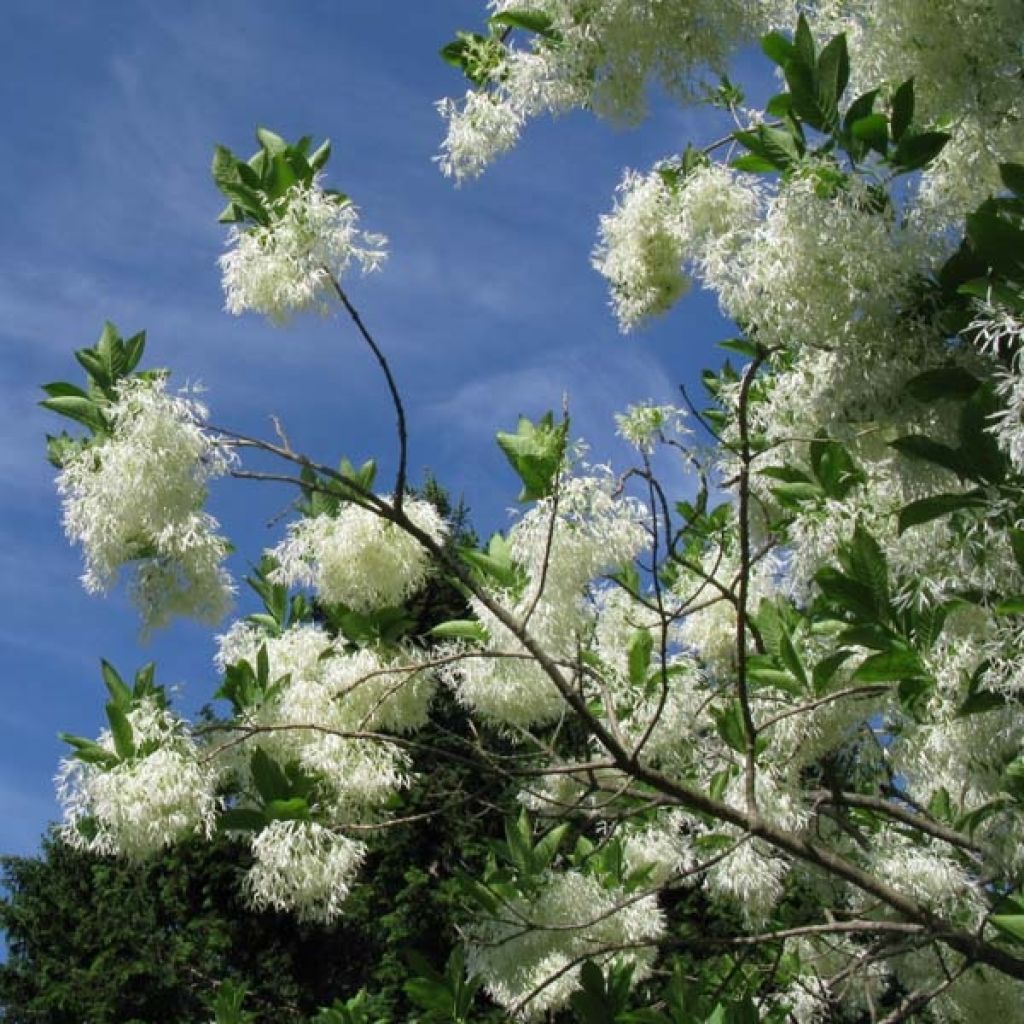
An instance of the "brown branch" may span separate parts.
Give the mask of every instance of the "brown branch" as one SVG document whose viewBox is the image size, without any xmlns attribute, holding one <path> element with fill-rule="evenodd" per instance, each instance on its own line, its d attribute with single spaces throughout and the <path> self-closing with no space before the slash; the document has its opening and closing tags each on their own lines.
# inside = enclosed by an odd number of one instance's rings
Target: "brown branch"
<svg viewBox="0 0 1024 1024">
<path fill-rule="evenodd" d="M 408 441 L 405 410 L 398 388 L 387 359 L 367 328 L 359 313 L 347 296 L 336 277 L 325 267 L 324 269 L 338 298 L 373 354 L 385 378 L 396 416 L 396 426 L 399 444 L 398 465 L 393 499 L 396 510 L 401 510 L 406 485 Z"/>
<path fill-rule="evenodd" d="M 966 835 L 944 825 L 925 815 L 883 798 L 857 793 L 822 790 L 809 794 L 817 804 L 831 804 L 838 807 L 856 807 L 871 810 L 904 823 L 920 831 L 960 848 L 973 853 L 982 853 L 985 849 Z"/>
</svg>

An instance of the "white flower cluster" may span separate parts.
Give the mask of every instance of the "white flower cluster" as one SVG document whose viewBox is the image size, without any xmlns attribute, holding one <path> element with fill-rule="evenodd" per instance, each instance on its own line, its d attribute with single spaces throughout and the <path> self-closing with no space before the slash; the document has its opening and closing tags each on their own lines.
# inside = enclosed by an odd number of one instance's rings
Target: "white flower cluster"
<svg viewBox="0 0 1024 1024">
<path fill-rule="evenodd" d="M 349 501 L 334 515 L 321 515 L 301 520 L 291 525 L 286 539 L 271 552 L 280 565 L 273 575 L 276 581 L 292 585 L 313 587 L 321 599 L 329 603 L 339 603 L 363 612 L 399 604 L 423 585 L 429 573 L 430 556 L 419 542 L 399 527 L 369 510 Z M 431 503 L 408 498 L 402 507 L 412 523 L 440 545 L 447 533 L 447 526 Z"/>
<path fill-rule="evenodd" d="M 963 866 L 949 850 L 941 848 L 938 843 L 926 844 L 913 841 L 901 835 L 894 829 L 885 829 L 876 837 L 873 846 L 873 867 L 877 877 L 917 900 L 922 906 L 973 929 L 980 925 L 986 914 L 986 901 Z"/>
<path fill-rule="evenodd" d="M 248 761 L 257 745 L 283 764 L 293 760 L 322 783 L 319 805 L 330 814 L 351 817 L 371 813 L 409 782 L 408 758 L 399 747 L 386 742 L 355 738 L 346 733 L 385 730 L 397 733 L 412 731 L 425 722 L 435 684 L 419 667 L 411 652 L 386 663 L 380 654 L 370 649 L 346 652 L 343 640 L 335 641 L 317 626 L 298 625 L 273 638 L 248 623 L 237 623 L 220 641 L 218 663 L 222 668 L 244 660 L 254 666 L 261 646 L 266 648 L 270 679 L 281 681 L 275 697 L 247 713 L 238 724 L 267 730 L 229 749 L 225 756 L 241 780 L 248 778 Z"/>
<path fill-rule="evenodd" d="M 106 410 L 112 433 L 65 459 L 56 484 L 64 500 L 64 527 L 69 538 L 84 547 L 86 567 L 83 582 L 88 591 L 106 591 L 113 585 L 122 566 L 136 562 L 132 592 L 147 628 L 163 625 L 174 615 L 188 615 L 212 622 L 222 617 L 230 605 L 233 586 L 222 565 L 228 549 L 227 541 L 216 532 L 218 523 L 202 510 L 208 480 L 229 470 L 230 457 L 208 437 L 201 425 L 207 411 L 195 401 L 167 394 L 163 378 L 132 378 L 117 385 L 117 399 Z"/>
<path fill-rule="evenodd" d="M 991 431 L 1017 472 L 1024 473 L 1024 364 L 1021 353 L 1021 345 L 1024 341 L 1024 321 L 1002 308 L 985 306 L 967 330 L 980 333 L 979 343 L 997 354 L 1002 350 L 1012 354 L 1009 367 L 1001 367 L 997 373 L 994 389 L 1004 405 L 993 419 Z"/>
<path fill-rule="evenodd" d="M 491 999 L 523 1019 L 537 1020 L 549 1011 L 564 1008 L 578 986 L 581 963 L 590 956 L 603 967 L 612 964 L 632 964 L 634 981 L 641 981 L 650 974 L 656 942 L 665 932 L 665 920 L 654 896 L 629 896 L 620 890 L 604 888 L 597 878 L 572 870 L 549 874 L 533 896 L 516 899 L 502 912 L 502 920 L 479 921 L 471 930 L 466 970 L 481 977 Z M 609 954 L 605 950 L 633 944 L 637 948 Z"/>
<path fill-rule="evenodd" d="M 245 228 L 233 227 L 228 234 L 229 251 L 219 257 L 227 310 L 236 315 L 249 311 L 264 314 L 277 324 L 285 323 L 292 314 L 313 309 L 325 315 L 333 279 L 340 277 L 354 262 L 366 273 L 378 269 L 386 257 L 386 237 L 360 230 L 357 209 L 350 201 L 328 193 L 316 182 L 309 186 L 296 184 L 280 199 L 268 206 L 271 224 Z"/>
<path fill-rule="evenodd" d="M 138 755 L 108 768 L 74 758 L 65 759 L 57 779 L 58 797 L 65 813 L 60 835 L 70 845 L 99 854 L 143 858 L 181 839 L 195 835 L 211 837 L 219 802 L 216 794 L 217 772 L 201 760 L 200 752 L 178 719 L 148 699 L 127 713 Z M 114 742 L 108 730 L 97 741 L 107 752 L 114 753 Z M 147 744 L 155 747 L 150 753 L 140 753 Z"/>
<path fill-rule="evenodd" d="M 246 888 L 253 906 L 262 910 L 267 908 L 295 913 L 297 920 L 328 924 L 337 918 L 366 852 L 365 844 L 350 839 L 314 822 L 275 820 L 253 837 L 252 844 L 254 862 L 246 878 Z"/>
<path fill-rule="evenodd" d="M 700 760 L 701 734 L 714 725 L 708 713 L 709 703 L 706 680 L 697 662 L 688 652 L 677 650 L 679 629 L 673 622 L 677 612 L 677 598 L 670 592 L 663 592 L 661 612 L 653 595 L 645 602 L 635 598 L 617 584 L 598 589 L 594 596 L 595 617 L 590 650 L 599 660 L 602 687 L 586 687 L 593 697 L 600 700 L 606 717 L 609 711 L 605 701 L 611 701 L 619 730 L 631 747 L 643 741 L 642 756 L 645 762 L 657 763 L 664 769 L 680 770 L 694 758 Z M 644 631 L 651 633 L 653 686 L 646 683 L 634 684 L 629 675 L 629 649 L 635 634 Z M 667 646 L 666 675 L 659 679 L 660 653 L 663 628 Z"/>
<path fill-rule="evenodd" d="M 644 176 L 629 170 L 618 187 L 615 209 L 600 219 L 599 242 L 592 257 L 595 268 L 609 281 L 613 306 L 623 331 L 629 330 L 648 318 L 668 311 L 685 292 L 688 284 L 682 265 L 690 265 L 705 277 L 727 271 L 754 223 L 760 203 L 759 191 L 735 173 L 716 164 L 698 168 L 681 181 L 672 182 L 669 167 L 659 168 Z"/>
<path fill-rule="evenodd" d="M 657 405 L 650 402 L 629 405 L 624 414 L 615 414 L 618 435 L 643 453 L 652 454 L 656 444 L 662 437 L 677 440 L 690 433 L 685 424 L 686 414 L 684 410 L 672 405 Z"/>
<path fill-rule="evenodd" d="M 478 175 L 495 157 L 514 146 L 528 118 L 582 107 L 619 122 L 638 122 L 646 112 L 650 81 L 655 81 L 671 96 L 684 102 L 700 90 L 705 70 L 722 71 L 735 47 L 770 30 L 792 32 L 798 7 L 787 0 L 719 0 L 600 0 L 582 6 L 569 0 L 537 0 L 529 9 L 549 17 L 558 43 L 533 36 L 525 49 L 509 42 L 485 86 L 470 90 L 463 101 L 444 100 L 437 105 L 449 128 L 439 160 L 443 172 L 459 179 Z M 935 236 L 960 223 L 967 212 L 998 187 L 998 164 L 1018 158 L 1024 146 L 1024 105 L 1018 89 L 1023 59 L 1018 42 L 1024 32 L 1024 14 L 1017 0 L 906 0 L 886 5 L 875 0 L 815 0 L 800 5 L 820 44 L 840 31 L 847 33 L 852 73 L 848 98 L 881 86 L 887 96 L 902 82 L 914 78 L 917 121 L 925 127 L 939 124 L 953 136 L 944 153 L 923 174 L 918 202 L 910 216 Z M 519 0 L 501 0 L 490 5 L 495 13 L 520 8 Z"/>
<path fill-rule="evenodd" d="M 658 820 L 648 825 L 626 827 L 623 831 L 625 870 L 630 874 L 640 871 L 645 872 L 645 886 L 650 887 L 662 886 L 671 880 L 681 871 L 692 865 L 692 852 L 680 829 L 685 816 L 674 810 L 661 815 Z"/>
<path fill-rule="evenodd" d="M 767 845 L 758 840 L 751 839 L 740 843 L 729 855 L 713 864 L 707 873 L 705 884 L 709 895 L 733 904 L 750 924 L 757 926 L 768 920 L 783 895 L 785 881 L 790 866 Z"/>
<path fill-rule="evenodd" d="M 590 618 L 583 602 L 587 586 L 602 572 L 613 570 L 631 561 L 647 546 L 646 509 L 637 501 L 614 494 L 613 479 L 608 474 L 564 478 L 556 496 L 539 501 L 510 531 L 507 539 L 513 560 L 528 573 L 524 593 L 515 596 L 495 590 L 491 595 L 518 621 L 526 620 L 528 632 L 556 659 L 574 659 L 577 642 Z M 477 597 L 470 600 L 472 611 L 489 632 L 491 657 L 466 656 L 445 673 L 463 703 L 495 723 L 521 727 L 552 721 L 564 711 L 564 702 L 549 677 L 510 630 Z"/>
<path fill-rule="evenodd" d="M 637 123 L 647 111 L 648 79 L 654 79 L 674 97 L 682 99 L 695 95 L 706 72 L 721 70 L 732 46 L 769 28 L 773 11 L 789 6 L 776 0 L 749 3 L 742 0 L 601 0 L 584 6 L 570 0 L 537 0 L 529 5 L 531 12 L 547 15 L 558 38 L 557 45 L 535 37 L 527 49 L 508 44 L 485 86 L 469 91 L 461 104 L 447 99 L 437 105 L 449 128 L 438 162 L 445 174 L 461 179 L 477 175 L 497 156 L 514 145 L 527 119 L 543 114 L 560 114 L 575 108 L 588 108 L 618 123 Z M 520 0 L 499 0 L 490 6 L 494 13 L 521 9 Z"/>
<path fill-rule="evenodd" d="M 681 266 L 687 256 L 686 239 L 675 229 L 678 223 L 676 194 L 658 173 L 642 176 L 634 172 L 628 172 L 619 186 L 615 211 L 601 219 L 599 246 L 594 256 L 594 266 L 610 283 L 613 305 L 623 330 L 628 330 L 645 319 L 668 311 L 688 291 L 689 283 Z"/>
<path fill-rule="evenodd" d="M 819 0 L 807 6 L 820 39 L 845 29 L 849 39 L 851 59 L 851 97 L 880 86 L 889 92 L 906 80 L 914 78 L 915 119 L 925 125 L 938 124 L 953 137 L 936 162 L 924 172 L 919 204 L 912 215 L 935 232 L 961 228 L 963 217 L 999 186 L 998 164 L 1019 158 L 1024 148 L 1024 103 L 1018 86 L 1024 59 L 1018 42 L 1024 33 L 1024 11 L 1016 0 L 903 0 L 899 3 L 880 3 L 875 0 Z"/>
</svg>

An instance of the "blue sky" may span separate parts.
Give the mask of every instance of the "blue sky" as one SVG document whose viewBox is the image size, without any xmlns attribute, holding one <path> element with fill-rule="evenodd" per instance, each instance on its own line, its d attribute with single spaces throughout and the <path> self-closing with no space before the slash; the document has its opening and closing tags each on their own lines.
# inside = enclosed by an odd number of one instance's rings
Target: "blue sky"
<svg viewBox="0 0 1024 1024">
<path fill-rule="evenodd" d="M 0 54 L 7 185 L 0 194 L 0 388 L 6 413 L 0 422 L 0 479 L 3 695 L 0 717 L 0 853 L 29 853 L 56 812 L 51 779 L 63 750 L 57 730 L 92 735 L 100 728 L 103 698 L 97 663 L 104 656 L 125 673 L 155 658 L 160 681 L 179 687 L 179 706 L 193 712 L 214 690 L 211 630 L 181 623 L 140 644 L 137 618 L 122 596 L 91 598 L 79 587 L 80 553 L 66 544 L 42 436 L 59 425 L 37 405 L 41 382 L 79 378 L 71 350 L 94 342 L 106 318 L 127 333 L 149 331 L 146 365 L 170 366 L 179 382 L 202 381 L 216 423 L 269 436 L 269 413 L 280 415 L 294 445 L 325 461 L 378 457 L 385 480 L 393 465 L 392 413 L 382 382 L 347 321 L 306 318 L 283 330 L 224 314 L 216 262 L 225 238 L 207 168 L 215 141 L 248 154 L 257 122 L 291 138 L 307 133 L 334 141 L 328 181 L 357 200 L 366 228 L 388 234 L 393 255 L 380 276 L 351 282 L 350 293 L 392 361 L 409 408 L 413 480 L 428 466 L 455 495 L 464 494 L 481 534 L 505 525 L 517 488 L 491 435 L 570 396 L 576 436 L 586 436 L 599 459 L 627 457 L 613 435 L 611 413 L 640 398 L 673 401 L 679 381 L 695 382 L 702 367 L 720 362 L 711 344 L 729 333 L 708 296 L 692 294 L 670 318 L 631 338 L 619 336 L 601 279 L 588 266 L 598 215 L 608 209 L 621 172 L 721 133 L 714 111 L 676 111 L 661 103 L 644 129 L 619 133 L 583 114 L 530 126 L 523 144 L 478 181 L 456 190 L 431 163 L 443 132 L 433 101 L 462 91 L 459 76 L 436 56 L 456 28 L 477 28 L 485 15 L 483 0 L 378 3 L 308 0 L 300 5 L 238 0 L 77 4 L 6 0 Z M 211 506 L 238 547 L 237 574 L 281 533 L 268 525 L 293 496 L 269 485 L 227 481 L 216 488 Z"/>
</svg>

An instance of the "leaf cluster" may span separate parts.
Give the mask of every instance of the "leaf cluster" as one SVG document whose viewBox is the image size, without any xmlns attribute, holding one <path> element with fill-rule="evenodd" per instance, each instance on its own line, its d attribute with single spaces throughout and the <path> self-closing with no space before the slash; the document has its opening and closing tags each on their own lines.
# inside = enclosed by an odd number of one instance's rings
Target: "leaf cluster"
<svg viewBox="0 0 1024 1024">
<path fill-rule="evenodd" d="M 109 436 L 112 427 L 105 408 L 117 399 L 117 384 L 132 374 L 143 357 L 146 339 L 145 332 L 140 332 L 126 339 L 122 338 L 113 324 L 107 321 L 95 346 L 75 350 L 74 356 L 86 373 L 86 388 L 64 381 L 51 382 L 42 386 L 48 397 L 39 403 L 42 407 L 85 426 L 93 438 L 101 439 Z M 58 436 L 47 435 L 47 453 L 50 463 L 60 468 L 68 457 L 80 450 L 87 442 L 63 432 Z M 138 376 L 160 377 L 160 371 L 149 371 Z"/>
<path fill-rule="evenodd" d="M 731 137 L 749 151 L 732 162 L 735 168 L 752 172 L 791 175 L 813 158 L 818 164 L 819 191 L 824 196 L 845 185 L 845 175 L 835 154 L 843 153 L 854 170 L 870 156 L 893 176 L 919 171 L 936 158 L 950 138 L 947 132 L 925 130 L 914 122 L 914 79 L 907 80 L 894 91 L 888 111 L 875 109 L 881 91 L 876 89 L 855 98 L 843 111 L 843 101 L 850 77 L 850 64 L 845 33 L 833 37 L 819 52 L 806 19 L 801 14 L 793 39 L 772 31 L 762 41 L 763 52 L 781 69 L 788 89 L 769 99 L 765 112 L 779 119 L 777 124 L 762 124 L 753 129 L 736 131 Z M 881 205 L 888 201 L 885 188 L 878 188 L 874 196 Z M 812 146 L 807 130 L 821 138 Z M 831 172 L 821 168 L 831 166 Z"/>
<path fill-rule="evenodd" d="M 216 145 L 211 170 L 214 182 L 229 202 L 218 218 L 221 223 L 250 223 L 265 227 L 271 224 L 275 208 L 293 186 L 299 185 L 309 187 L 328 161 L 331 151 L 330 141 L 326 140 L 311 153 L 312 137 L 304 136 L 292 145 L 269 129 L 260 126 L 256 132 L 260 149 L 245 161 L 223 145 Z M 342 204 L 349 200 L 342 192 L 327 190 L 327 194 L 334 196 Z"/>
</svg>

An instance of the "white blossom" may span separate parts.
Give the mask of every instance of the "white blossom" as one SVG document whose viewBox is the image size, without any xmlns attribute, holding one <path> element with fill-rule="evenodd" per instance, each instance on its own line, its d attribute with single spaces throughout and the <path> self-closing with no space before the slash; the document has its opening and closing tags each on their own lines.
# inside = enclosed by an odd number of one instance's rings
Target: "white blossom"
<svg viewBox="0 0 1024 1024">
<path fill-rule="evenodd" d="M 614 570 L 633 560 L 649 542 L 643 524 L 648 513 L 640 502 L 614 494 L 614 482 L 607 472 L 563 479 L 555 496 L 538 501 L 509 531 L 508 544 L 513 560 L 526 571 L 527 581 L 522 595 L 493 591 L 492 596 L 555 658 L 573 658 L 577 641 L 591 618 L 584 601 L 586 588 L 602 572 Z M 495 722 L 521 727 L 552 721 L 564 711 L 564 702 L 546 671 L 530 655 L 520 640 L 478 597 L 470 600 L 471 609 L 489 633 L 492 657 L 465 657 L 443 673 L 465 704 Z"/>
<path fill-rule="evenodd" d="M 466 969 L 482 978 L 488 995 L 508 1011 L 515 1009 L 523 1019 L 539 1019 L 548 1011 L 563 1008 L 579 985 L 580 964 L 589 956 L 601 964 L 632 964 L 634 981 L 641 981 L 651 973 L 654 943 L 665 931 L 665 919 L 653 896 L 628 896 L 620 890 L 605 888 L 596 878 L 574 871 L 548 874 L 533 897 L 516 899 L 502 916 L 503 920 L 480 920 L 471 927 Z M 606 953 L 602 950 L 632 943 L 639 944 L 633 951 Z"/>
<path fill-rule="evenodd" d="M 332 640 L 322 628 L 304 623 L 293 626 L 276 636 L 268 636 L 249 623 L 237 623 L 219 641 L 218 663 L 222 668 L 245 660 L 254 665 L 261 647 L 266 651 L 270 680 L 276 683 L 275 697 L 260 707 L 246 711 L 237 727 L 259 729 L 245 742 L 229 746 L 224 759 L 246 786 L 250 759 L 257 746 L 281 763 L 296 762 L 321 782 L 320 803 L 334 814 L 360 817 L 378 810 L 395 792 L 410 783 L 409 758 L 403 749 L 388 742 L 352 736 L 360 732 L 387 730 L 400 734 L 423 726 L 436 685 L 419 666 L 422 654 L 401 651 L 388 662 L 374 649 L 345 650 L 344 642 Z"/>
<path fill-rule="evenodd" d="M 293 185 L 284 196 L 267 206 L 271 224 L 231 228 L 228 237 L 229 250 L 219 258 L 227 310 L 236 315 L 251 311 L 266 315 L 275 323 L 284 324 L 293 313 L 311 310 L 326 314 L 334 279 L 340 278 L 352 264 L 358 264 L 364 273 L 378 269 L 386 257 L 386 237 L 360 230 L 357 209 L 350 201 L 323 190 L 319 183 Z"/>
<path fill-rule="evenodd" d="M 251 843 L 254 861 L 246 877 L 246 889 L 253 906 L 258 910 L 272 909 L 294 913 L 298 920 L 329 924 L 339 917 L 357 871 L 366 853 L 365 844 L 350 839 L 314 822 L 276 820 L 254 835 Z"/>
<path fill-rule="evenodd" d="M 572 0 L 536 0 L 529 9 L 548 16 L 558 37 L 557 45 L 535 36 L 526 48 L 508 42 L 497 56 L 488 61 L 488 82 L 469 92 L 460 105 L 448 100 L 437 105 L 449 124 L 439 163 L 444 173 L 460 178 L 479 174 L 491 160 L 514 145 L 526 120 L 544 114 L 559 115 L 575 108 L 587 108 L 617 123 L 638 123 L 647 112 L 648 82 L 654 80 L 678 100 L 694 98 L 711 73 L 724 68 L 727 55 L 737 43 L 754 38 L 772 24 L 771 13 L 789 6 L 776 0 L 751 4 L 740 0 L 603 0 L 582 6 Z M 519 0 L 501 0 L 490 5 L 495 13 L 521 8 Z"/>
<path fill-rule="evenodd" d="M 286 539 L 271 552 L 280 565 L 274 572 L 274 580 L 288 584 L 313 587 L 321 599 L 329 603 L 339 603 L 361 612 L 397 605 L 425 584 L 430 568 L 430 555 L 417 539 L 370 510 L 350 502 L 343 504 L 335 516 L 323 514 L 301 520 L 291 525 Z M 413 524 L 440 545 L 447 533 L 447 527 L 432 504 L 408 498 L 403 505 L 404 512 Z"/>
<path fill-rule="evenodd" d="M 460 104 L 450 99 L 438 101 L 437 109 L 448 124 L 447 136 L 442 144 L 441 154 L 436 158 L 443 173 L 460 181 L 477 176 L 497 155 L 513 147 L 518 140 L 523 121 L 523 116 L 510 105 L 504 104 L 484 92 L 469 91 Z"/>
<path fill-rule="evenodd" d="M 783 895 L 785 879 L 789 871 L 789 865 L 767 845 L 758 840 L 750 839 L 742 842 L 724 858 L 715 862 L 706 875 L 706 888 L 712 896 L 732 902 L 752 926 L 762 925 L 768 919 Z"/>
<path fill-rule="evenodd" d="M 672 405 L 658 405 L 649 402 L 630 405 L 623 414 L 614 414 L 618 434 L 641 452 L 651 455 L 657 441 L 663 437 L 677 441 L 690 433 L 685 424 L 686 416 L 684 410 Z"/>
<path fill-rule="evenodd" d="M 86 567 L 83 582 L 89 592 L 106 591 L 116 582 L 121 567 L 134 562 L 133 594 L 147 628 L 163 625 L 174 615 L 188 615 L 215 622 L 228 609 L 233 589 L 222 563 L 227 553 L 227 541 L 216 532 L 218 522 L 202 510 L 208 479 L 228 472 L 230 458 L 202 429 L 206 410 L 195 401 L 167 394 L 164 378 L 132 378 L 117 385 L 117 398 L 106 411 L 112 427 L 110 437 L 102 437 L 65 459 L 56 483 L 64 501 L 64 527 L 69 538 L 84 548 Z"/>
<path fill-rule="evenodd" d="M 217 772 L 201 761 L 197 747 L 174 716 L 147 700 L 127 713 L 137 751 L 152 743 L 156 748 L 144 756 L 136 755 L 109 767 L 68 757 L 62 764 L 57 780 L 58 796 L 65 812 L 60 834 L 70 845 L 99 854 L 113 854 L 142 859 L 177 841 L 198 834 L 210 839 L 219 802 L 216 794 Z M 96 742 L 110 753 L 115 752 L 111 733 L 104 732 Z"/>
</svg>

